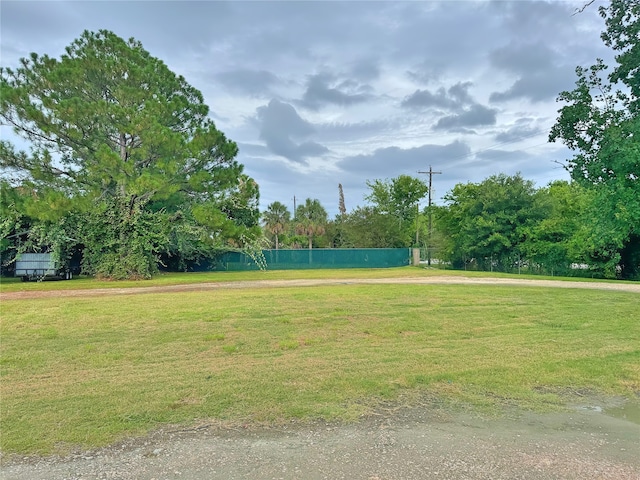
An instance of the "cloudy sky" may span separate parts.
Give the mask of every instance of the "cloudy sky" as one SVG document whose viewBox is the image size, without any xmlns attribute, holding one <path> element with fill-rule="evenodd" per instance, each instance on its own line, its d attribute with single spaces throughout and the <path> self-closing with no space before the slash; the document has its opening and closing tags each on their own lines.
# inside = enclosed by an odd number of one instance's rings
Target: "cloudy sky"
<svg viewBox="0 0 640 480">
<path fill-rule="evenodd" d="M 417 2 L 339 1 L 228 2 L 206 1 L 1 1 L 1 66 L 14 66 L 32 51 L 57 57 L 84 30 L 109 29 L 124 38 L 136 37 L 148 51 L 202 92 L 218 128 L 239 145 L 239 160 L 260 186 L 262 209 L 277 199 L 293 209 L 293 199 L 318 198 L 333 217 L 337 212 L 339 182 L 343 185 L 347 210 L 365 204 L 366 182 L 408 174 L 428 180 L 428 175 L 417 173 L 432 168 L 443 173 L 433 177 L 433 197 L 436 204 L 456 183 L 479 182 L 492 174 L 518 172 L 542 186 L 555 179 L 568 179 L 567 173 L 557 164 L 572 155 L 560 144 L 547 144 L 548 132 L 558 113 L 557 93 L 574 86 L 576 65 L 588 66 L 598 57 L 610 60 L 611 54 L 598 37 L 604 23 L 597 13 L 598 0 L 581 14 L 572 15 L 585 1 L 475 1 Z"/>
</svg>

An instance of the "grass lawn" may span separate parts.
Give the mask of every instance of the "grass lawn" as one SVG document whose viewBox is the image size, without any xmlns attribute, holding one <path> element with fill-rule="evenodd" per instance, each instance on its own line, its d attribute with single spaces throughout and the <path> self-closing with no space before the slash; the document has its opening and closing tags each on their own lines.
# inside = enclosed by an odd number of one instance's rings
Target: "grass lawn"
<svg viewBox="0 0 640 480">
<path fill-rule="evenodd" d="M 3 453 L 49 453 L 104 445 L 126 435 L 140 434 L 164 424 L 212 419 L 235 421 L 278 421 L 293 418 L 355 419 L 381 400 L 392 400 L 405 393 L 424 392 L 450 402 L 490 408 L 513 404 L 528 408 L 545 408 L 562 403 L 562 393 L 569 390 L 630 396 L 640 391 L 640 330 L 638 294 L 613 291 L 477 285 L 342 285 L 317 287 L 237 289 L 138 295 L 3 301 L 0 331 L 0 445 Z M 239 274 L 203 274 L 204 282 L 265 278 L 316 278 L 289 272 L 251 272 Z M 378 276 L 418 275 L 419 269 L 388 269 Z M 362 271 L 333 272 L 332 278 L 366 277 Z M 72 285 L 75 281 L 34 284 L 46 289 Z M 181 283 L 179 275 L 169 283 Z"/>
</svg>

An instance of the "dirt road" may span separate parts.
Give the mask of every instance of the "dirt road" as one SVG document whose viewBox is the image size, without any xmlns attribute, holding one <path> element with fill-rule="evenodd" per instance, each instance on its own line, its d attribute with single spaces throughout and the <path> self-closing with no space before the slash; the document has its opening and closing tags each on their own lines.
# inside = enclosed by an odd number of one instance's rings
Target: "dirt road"
<svg viewBox="0 0 640 480">
<path fill-rule="evenodd" d="M 2 468 L 2 478 L 6 480 L 157 480 L 182 479 L 197 480 L 220 479 L 314 479 L 411 480 L 415 479 L 488 480 L 596 480 L 638 480 L 640 476 L 640 424 L 607 415 L 597 406 L 582 405 L 568 412 L 548 414 L 510 413 L 490 419 L 467 413 L 450 414 L 429 405 L 398 408 L 390 408 L 354 424 L 341 425 L 319 422 L 303 425 L 293 423 L 268 428 L 204 426 L 189 429 L 167 428 L 148 437 L 130 441 L 98 451 L 80 453 L 64 458 L 16 459 Z"/>
<path fill-rule="evenodd" d="M 366 284 L 473 284 L 540 287 L 573 288 L 625 291 L 640 293 L 640 283 L 623 283 L 589 282 L 542 280 L 520 279 L 479 278 L 434 276 L 428 277 L 377 278 L 373 279 L 316 279 L 270 280 L 200 283 L 177 285 L 122 288 L 111 288 L 66 290 L 4 292 L 0 294 L 0 300 L 58 297 L 75 297 L 121 295 L 127 295 L 151 293 L 196 291 L 203 291 L 219 289 L 270 288 L 299 287 L 325 285 Z"/>
</svg>

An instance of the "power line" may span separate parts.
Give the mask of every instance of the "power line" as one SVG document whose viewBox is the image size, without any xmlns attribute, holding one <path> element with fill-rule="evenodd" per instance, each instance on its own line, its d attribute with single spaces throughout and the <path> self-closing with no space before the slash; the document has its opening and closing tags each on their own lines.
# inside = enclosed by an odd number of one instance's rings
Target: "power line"
<svg viewBox="0 0 640 480">
<path fill-rule="evenodd" d="M 529 138 L 533 138 L 539 136 L 543 134 L 548 136 L 548 129 L 543 130 L 519 137 L 515 139 L 499 143 L 480 149 L 473 151 L 451 158 L 450 160 L 458 160 L 474 156 L 480 153 L 492 150 L 499 147 L 515 143 Z M 549 143 L 548 141 L 543 143 L 528 147 L 527 147 L 520 150 L 525 150 Z"/>
<path fill-rule="evenodd" d="M 538 144 L 532 145 L 528 147 L 520 149 L 520 151 L 524 151 L 541 146 L 546 145 L 550 142 L 544 142 Z M 475 154 L 480 153 L 491 150 L 491 148 L 488 148 L 488 149 L 477 151 L 479 152 L 475 152 Z M 491 159 L 496 157 L 489 156 L 489 157 L 484 157 L 487 159 Z"/>
</svg>

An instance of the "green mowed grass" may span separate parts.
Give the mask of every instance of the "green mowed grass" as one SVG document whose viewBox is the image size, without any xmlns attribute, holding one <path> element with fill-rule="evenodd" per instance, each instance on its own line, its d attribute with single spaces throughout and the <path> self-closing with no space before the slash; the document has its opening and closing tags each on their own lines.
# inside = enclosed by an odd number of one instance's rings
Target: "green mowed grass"
<svg viewBox="0 0 640 480">
<path fill-rule="evenodd" d="M 238 422 L 275 422 L 290 419 L 356 419 L 380 401 L 397 399 L 400 395 L 423 392 L 451 402 L 489 408 L 512 404 L 527 408 L 545 408 L 562 403 L 561 393 L 570 390 L 630 396 L 640 391 L 640 330 L 638 294 L 609 291 L 478 285 L 344 285 L 313 287 L 239 289 L 85 298 L 12 300 L 3 302 L 0 336 L 1 397 L 0 408 L 1 447 L 4 452 L 45 453 L 105 445 L 127 435 L 138 435 L 165 424 L 215 420 Z"/>
</svg>

